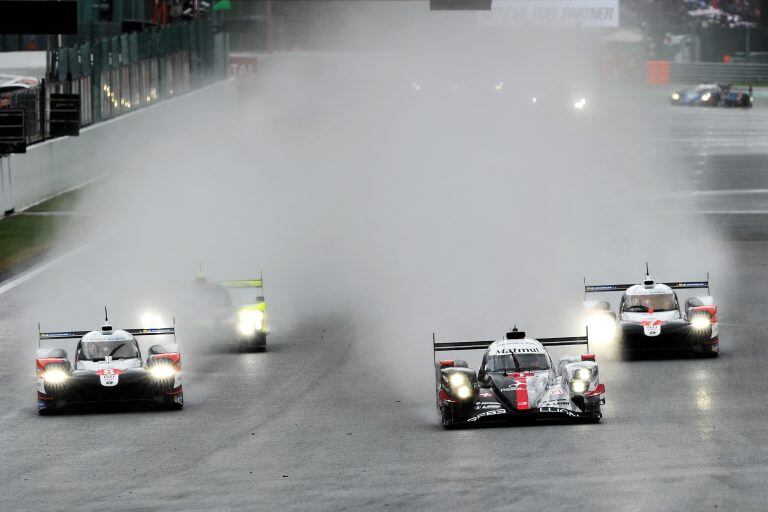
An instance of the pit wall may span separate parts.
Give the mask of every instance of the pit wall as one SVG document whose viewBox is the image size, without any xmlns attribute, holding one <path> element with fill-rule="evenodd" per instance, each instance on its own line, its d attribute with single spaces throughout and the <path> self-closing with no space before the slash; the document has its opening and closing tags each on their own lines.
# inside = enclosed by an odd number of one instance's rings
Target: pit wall
<svg viewBox="0 0 768 512">
<path fill-rule="evenodd" d="M 155 143 L 166 134 L 173 131 L 195 129 L 189 126 L 178 126 L 178 121 L 189 115 L 201 105 L 217 104 L 217 110 L 235 109 L 237 98 L 235 82 L 230 79 L 87 128 L 82 129 L 79 136 L 53 139 L 28 147 L 26 154 L 16 154 L 0 159 L 0 212 L 20 211 L 40 202 L 98 179 L 107 175 L 127 169 L 141 157 L 141 148 Z M 202 126 L 196 129 L 206 129 Z"/>
</svg>

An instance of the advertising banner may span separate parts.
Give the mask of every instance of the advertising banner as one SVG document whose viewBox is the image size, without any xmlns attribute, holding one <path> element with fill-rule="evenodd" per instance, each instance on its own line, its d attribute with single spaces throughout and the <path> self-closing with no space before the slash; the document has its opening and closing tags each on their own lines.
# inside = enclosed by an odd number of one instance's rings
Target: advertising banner
<svg viewBox="0 0 768 512">
<path fill-rule="evenodd" d="M 493 0 L 491 11 L 477 12 L 479 26 L 496 27 L 575 27 L 598 28 L 615 28 L 619 26 L 619 0 Z"/>
</svg>

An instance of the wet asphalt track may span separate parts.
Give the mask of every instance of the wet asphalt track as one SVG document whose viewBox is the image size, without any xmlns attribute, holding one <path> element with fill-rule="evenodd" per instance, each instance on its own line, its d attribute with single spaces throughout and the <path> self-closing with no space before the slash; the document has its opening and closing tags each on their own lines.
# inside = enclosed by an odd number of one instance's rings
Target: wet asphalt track
<svg viewBox="0 0 768 512">
<path fill-rule="evenodd" d="M 725 234 L 734 259 L 732 281 L 715 292 L 728 317 L 721 331 L 723 353 L 719 359 L 613 362 L 600 368 L 608 391 L 603 424 L 479 429 L 444 432 L 438 425 L 428 389 L 410 394 L 387 387 L 385 379 L 370 379 L 370 373 L 386 371 L 369 364 L 356 347 L 357 332 L 341 318 L 320 319 L 270 337 L 270 350 L 263 354 L 202 354 L 185 357 L 187 407 L 181 412 L 110 412 L 39 418 L 34 409 L 32 361 L 28 340 L 14 321 L 26 295 L 40 286 L 33 281 L 0 297 L 0 447 L 0 510 L 383 510 L 541 510 L 547 505 L 556 510 L 764 510 L 768 501 L 768 414 L 765 325 L 768 236 L 768 108 L 745 112 L 659 109 L 655 116 L 672 116 L 678 129 L 658 134 L 660 144 L 671 144 L 683 165 L 680 178 L 688 187 L 681 207 L 699 210 Z"/>
</svg>

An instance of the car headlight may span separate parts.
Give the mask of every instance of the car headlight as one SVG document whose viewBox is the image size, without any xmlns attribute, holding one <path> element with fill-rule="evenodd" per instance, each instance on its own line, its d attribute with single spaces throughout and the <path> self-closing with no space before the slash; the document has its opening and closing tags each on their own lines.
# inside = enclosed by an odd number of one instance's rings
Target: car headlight
<svg viewBox="0 0 768 512">
<path fill-rule="evenodd" d="M 466 376 L 462 373 L 452 373 L 448 379 L 449 383 L 453 388 L 457 388 L 462 385 L 467 384 L 468 380 Z"/>
<path fill-rule="evenodd" d="M 150 373 L 152 377 L 156 380 L 167 380 L 174 377 L 176 373 L 176 369 L 170 364 L 157 364 L 150 367 Z"/>
<path fill-rule="evenodd" d="M 259 310 L 253 310 L 250 309 L 246 310 L 242 310 L 238 312 L 238 330 L 243 335 L 252 335 L 257 331 L 262 329 L 263 325 L 264 313 Z"/>
<path fill-rule="evenodd" d="M 680 97 L 679 93 L 675 92 L 673 92 L 671 96 L 672 100 L 674 100 L 676 101 L 680 99 Z"/>
<path fill-rule="evenodd" d="M 604 314 L 594 314 L 587 317 L 588 332 L 590 340 L 600 343 L 606 343 L 614 340 L 616 335 L 617 328 L 615 320 L 610 315 Z"/>
<path fill-rule="evenodd" d="M 571 388 L 573 392 L 578 394 L 583 393 L 587 390 L 588 385 L 586 381 L 580 380 L 576 380 L 571 383 Z"/>
<path fill-rule="evenodd" d="M 461 399 L 465 399 L 470 397 L 472 393 L 471 385 L 468 377 L 463 373 L 453 373 L 448 376 L 448 382 L 452 390 L 454 395 Z"/>
<path fill-rule="evenodd" d="M 46 383 L 53 384 L 60 384 L 68 380 L 69 376 L 68 372 L 62 369 L 52 369 L 50 370 L 46 370 L 43 375 L 43 378 Z"/>
<path fill-rule="evenodd" d="M 575 371 L 575 377 L 576 379 L 588 381 L 591 377 L 591 373 L 590 369 L 586 368 L 580 368 Z"/>
<path fill-rule="evenodd" d="M 160 315 L 156 314 L 152 312 L 145 312 L 141 317 L 142 327 L 146 329 L 158 328 L 163 326 L 163 321 Z"/>
<path fill-rule="evenodd" d="M 710 100 L 712 96 L 711 93 L 707 92 L 708 93 L 704 93 L 701 97 L 701 100 L 706 102 Z"/>
<path fill-rule="evenodd" d="M 699 330 L 703 330 L 709 328 L 711 324 L 710 317 L 702 315 L 697 315 L 699 316 L 694 316 L 691 320 L 691 325 L 694 329 Z"/>
<path fill-rule="evenodd" d="M 456 390 L 456 394 L 458 398 L 463 399 L 470 397 L 471 393 L 471 388 L 467 385 L 462 385 Z"/>
<path fill-rule="evenodd" d="M 581 98 L 575 102 L 574 103 L 574 108 L 578 110 L 582 110 L 586 106 L 586 102 L 587 102 L 585 98 Z"/>
</svg>

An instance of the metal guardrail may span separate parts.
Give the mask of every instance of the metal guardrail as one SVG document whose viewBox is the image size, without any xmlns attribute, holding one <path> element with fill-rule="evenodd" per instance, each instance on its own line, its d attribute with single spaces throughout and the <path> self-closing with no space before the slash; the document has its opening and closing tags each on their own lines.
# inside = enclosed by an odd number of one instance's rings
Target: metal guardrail
<svg viewBox="0 0 768 512">
<path fill-rule="evenodd" d="M 768 83 L 768 64 L 736 63 L 672 63 L 670 67 L 670 83 L 732 83 L 755 84 Z"/>
<path fill-rule="evenodd" d="M 80 97 L 79 125 L 85 127 L 181 94 L 228 77 L 228 45 L 226 33 L 213 34 L 210 19 L 205 18 L 144 31 L 128 33 L 70 47 L 49 51 L 47 77 L 40 84 L 25 90 L 0 94 L 0 109 L 17 109 L 24 110 L 27 146 L 55 136 L 50 127 L 50 94 L 74 94 Z"/>
<path fill-rule="evenodd" d="M 702 62 L 680 63 L 665 61 L 647 61 L 646 66 L 646 82 L 650 84 L 685 84 L 708 83 L 745 84 L 768 84 L 768 64 L 744 63 L 718 63 Z"/>
</svg>

